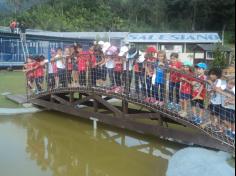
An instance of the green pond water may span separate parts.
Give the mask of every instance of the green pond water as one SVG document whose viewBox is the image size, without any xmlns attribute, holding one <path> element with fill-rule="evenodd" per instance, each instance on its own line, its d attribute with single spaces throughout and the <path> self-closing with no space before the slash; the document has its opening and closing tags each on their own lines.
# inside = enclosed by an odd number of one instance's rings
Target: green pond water
<svg viewBox="0 0 236 176">
<path fill-rule="evenodd" d="M 0 176 L 165 176 L 169 160 L 175 152 L 184 147 L 184 146 L 174 143 L 147 136 L 143 136 L 121 130 L 114 129 L 110 127 L 100 125 L 97 131 L 93 130 L 92 122 L 88 121 L 84 121 L 78 118 L 71 116 L 55 112 L 39 112 L 41 113 L 10 116 L 0 116 Z M 21 72 L 0 72 L 0 95 L 5 92 L 20 93 L 25 93 L 25 87 L 24 77 Z M 7 100 L 1 95 L 0 96 L 0 108 L 17 108 L 19 106 Z"/>
</svg>

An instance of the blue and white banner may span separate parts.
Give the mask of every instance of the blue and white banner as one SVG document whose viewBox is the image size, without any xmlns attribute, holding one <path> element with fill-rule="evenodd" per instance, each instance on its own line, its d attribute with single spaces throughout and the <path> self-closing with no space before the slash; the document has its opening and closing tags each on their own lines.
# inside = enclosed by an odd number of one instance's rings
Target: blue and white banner
<svg viewBox="0 0 236 176">
<path fill-rule="evenodd" d="M 130 33 L 128 36 L 128 42 L 133 43 L 217 43 L 221 42 L 221 40 L 218 33 Z"/>
</svg>

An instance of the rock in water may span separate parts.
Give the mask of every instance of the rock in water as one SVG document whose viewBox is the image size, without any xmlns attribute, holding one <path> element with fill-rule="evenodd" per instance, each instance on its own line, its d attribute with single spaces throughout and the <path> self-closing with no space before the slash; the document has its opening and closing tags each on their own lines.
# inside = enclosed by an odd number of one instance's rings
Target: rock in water
<svg viewBox="0 0 236 176">
<path fill-rule="evenodd" d="M 169 163 L 168 168 L 166 175 L 167 176 L 234 176 L 235 174 L 235 169 L 230 166 L 227 162 L 227 161 L 231 156 L 231 155 L 224 152 L 217 152 L 201 148 L 187 148 L 177 152 L 171 159 Z"/>
</svg>

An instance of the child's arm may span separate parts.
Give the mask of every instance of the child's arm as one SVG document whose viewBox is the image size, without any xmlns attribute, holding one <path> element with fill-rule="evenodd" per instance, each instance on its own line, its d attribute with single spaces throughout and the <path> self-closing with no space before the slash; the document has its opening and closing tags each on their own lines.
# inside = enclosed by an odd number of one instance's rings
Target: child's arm
<svg viewBox="0 0 236 176">
<path fill-rule="evenodd" d="M 235 96 L 234 96 L 231 94 L 226 92 L 220 88 L 215 87 L 214 90 L 222 95 L 226 96 L 227 98 L 234 99 L 235 101 Z"/>
<path fill-rule="evenodd" d="M 201 86 L 199 90 L 198 95 L 195 97 L 193 97 L 193 100 L 197 100 L 200 99 L 201 101 L 202 97 L 200 97 L 201 94 L 204 89 L 204 85 L 202 83 Z"/>
</svg>

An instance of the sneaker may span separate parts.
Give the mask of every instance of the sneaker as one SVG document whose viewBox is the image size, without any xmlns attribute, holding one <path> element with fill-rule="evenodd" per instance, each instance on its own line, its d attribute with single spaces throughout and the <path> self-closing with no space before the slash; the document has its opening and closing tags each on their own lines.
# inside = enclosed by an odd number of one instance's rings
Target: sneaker
<svg viewBox="0 0 236 176">
<path fill-rule="evenodd" d="M 172 102 L 167 104 L 169 105 L 167 106 L 168 110 L 170 110 L 174 109 L 174 104 Z"/>
<path fill-rule="evenodd" d="M 157 99 L 154 103 L 155 105 L 159 105 L 159 101 Z"/>
<path fill-rule="evenodd" d="M 197 121 L 197 118 L 199 118 L 195 115 L 193 115 L 191 121 L 193 122 Z"/>
<path fill-rule="evenodd" d="M 186 118 L 188 114 L 187 112 L 183 111 L 180 115 L 181 117 Z"/>
<path fill-rule="evenodd" d="M 231 132 L 230 138 L 231 140 L 235 140 L 235 132 Z"/>
<path fill-rule="evenodd" d="M 156 101 L 156 99 L 152 97 L 151 99 L 150 97 L 150 103 L 154 104 Z"/>
<path fill-rule="evenodd" d="M 185 111 L 182 110 L 177 113 L 181 116 L 181 114 Z"/>
<path fill-rule="evenodd" d="M 201 125 L 203 122 L 201 117 L 197 117 L 197 118 L 194 122 L 194 124 L 199 125 Z"/>
<path fill-rule="evenodd" d="M 226 137 L 229 137 L 230 138 L 232 133 L 231 130 L 226 130 L 225 133 Z"/>
<path fill-rule="evenodd" d="M 149 97 L 145 99 L 144 102 L 149 103 L 150 103 L 150 98 Z"/>
<path fill-rule="evenodd" d="M 181 110 L 181 106 L 178 104 L 176 104 L 175 103 L 174 108 L 177 112 Z"/>
<path fill-rule="evenodd" d="M 160 101 L 159 104 L 159 106 L 164 106 L 165 103 L 162 101 Z"/>
</svg>

